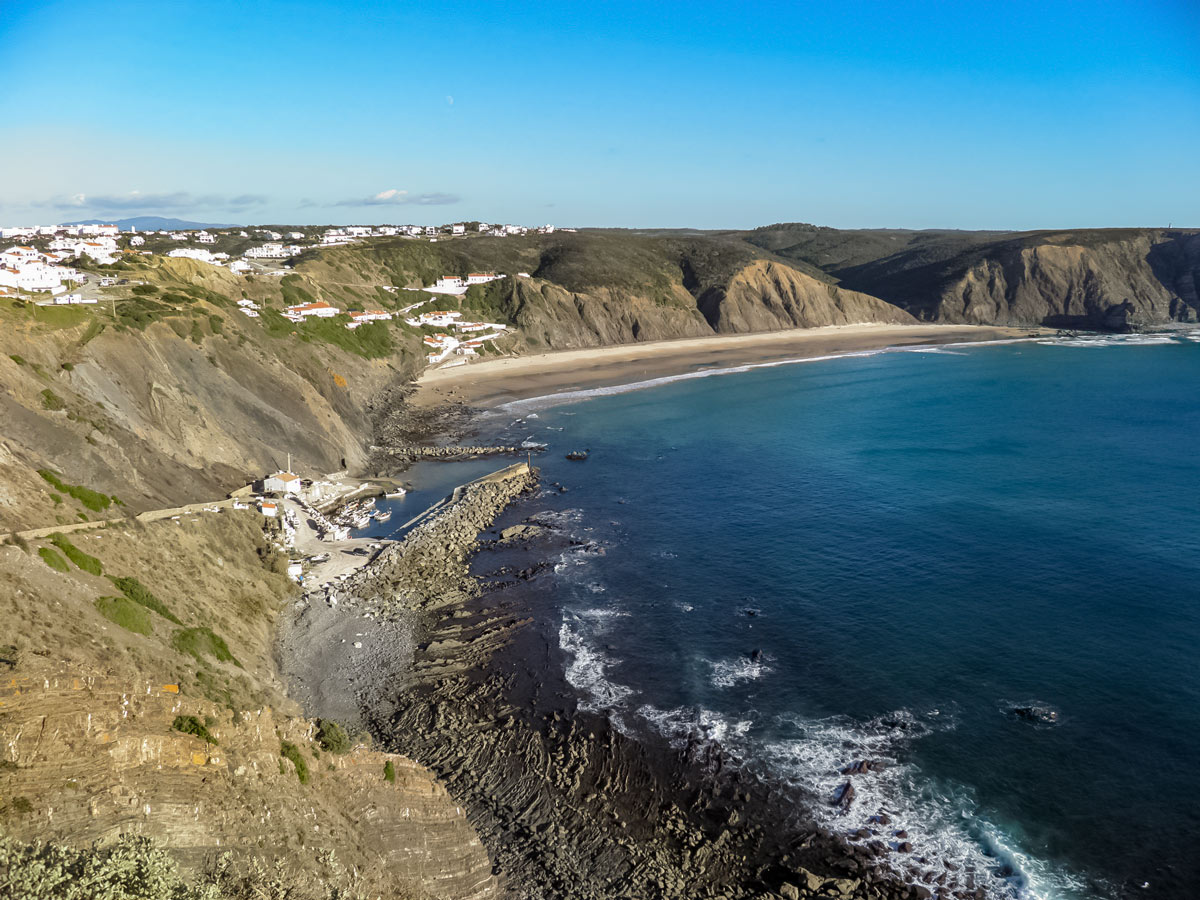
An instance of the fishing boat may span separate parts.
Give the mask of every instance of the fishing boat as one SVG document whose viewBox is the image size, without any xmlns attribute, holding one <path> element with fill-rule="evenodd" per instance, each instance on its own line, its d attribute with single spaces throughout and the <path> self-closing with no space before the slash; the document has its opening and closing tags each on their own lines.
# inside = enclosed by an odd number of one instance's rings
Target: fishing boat
<svg viewBox="0 0 1200 900">
<path fill-rule="evenodd" d="M 384 493 L 386 499 L 394 499 L 402 497 L 408 492 L 404 487 L 397 487 Z"/>
<path fill-rule="evenodd" d="M 378 522 L 386 522 L 392 517 L 392 510 L 378 510 L 373 514 L 373 518 Z"/>
<path fill-rule="evenodd" d="M 588 451 L 574 450 L 566 454 L 565 458 L 569 460 L 578 461 L 582 461 L 588 459 Z"/>
</svg>

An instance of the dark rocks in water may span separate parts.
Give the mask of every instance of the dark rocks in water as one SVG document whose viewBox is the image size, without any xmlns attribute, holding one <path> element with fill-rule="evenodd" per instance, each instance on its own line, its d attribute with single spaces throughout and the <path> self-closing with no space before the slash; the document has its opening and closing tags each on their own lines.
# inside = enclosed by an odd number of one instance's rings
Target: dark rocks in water
<svg viewBox="0 0 1200 900">
<path fill-rule="evenodd" d="M 589 454 L 589 450 L 573 450 L 565 455 L 566 460 L 579 461 L 587 460 Z"/>
<path fill-rule="evenodd" d="M 568 488 L 566 486 L 560 485 L 558 488 L 558 493 L 564 493 L 568 492 Z"/>
<path fill-rule="evenodd" d="M 841 774 L 846 775 L 852 775 L 867 774 L 873 771 L 878 771 L 884 768 L 884 764 L 878 761 L 872 760 L 859 760 L 840 770 Z"/>
<path fill-rule="evenodd" d="M 886 825 L 891 824 L 891 818 L 886 814 L 882 813 L 870 817 L 867 821 L 873 824 Z"/>
<path fill-rule="evenodd" d="M 907 841 L 902 841 L 897 845 L 897 850 L 902 853 L 912 853 L 913 847 L 911 843 Z"/>
<path fill-rule="evenodd" d="M 855 790 L 851 783 L 848 781 L 837 789 L 831 804 L 847 811 L 852 804 L 855 797 Z"/>
<path fill-rule="evenodd" d="M 753 618 L 757 616 L 759 611 L 753 608 L 744 608 L 742 611 L 745 616 Z"/>
<path fill-rule="evenodd" d="M 1017 719 L 1034 724 L 1045 725 L 1057 725 L 1060 718 L 1059 712 L 1049 705 L 1037 703 L 1029 703 L 1009 706 L 1006 711 Z"/>
<path fill-rule="evenodd" d="M 754 649 L 749 655 L 749 659 L 754 662 L 758 662 L 762 661 L 763 657 L 763 651 L 760 649 Z"/>
</svg>

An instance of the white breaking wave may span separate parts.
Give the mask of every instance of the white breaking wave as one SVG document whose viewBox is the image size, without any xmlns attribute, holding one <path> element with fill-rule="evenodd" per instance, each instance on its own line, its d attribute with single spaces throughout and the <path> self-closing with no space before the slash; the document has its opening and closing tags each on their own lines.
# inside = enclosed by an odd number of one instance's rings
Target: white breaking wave
<svg viewBox="0 0 1200 900">
<path fill-rule="evenodd" d="M 581 709 L 598 712 L 616 708 L 626 698 L 633 694 L 632 689 L 616 684 L 607 678 L 606 671 L 611 662 L 605 655 L 592 647 L 565 621 L 560 628 L 559 635 L 560 646 L 570 657 L 565 674 L 567 681 L 580 692 L 582 697 Z"/>
<path fill-rule="evenodd" d="M 1178 344 L 1177 338 L 1194 341 L 1198 339 L 1190 335 L 1178 335 L 1162 333 L 1152 333 L 1148 334 L 1136 333 L 1134 334 L 1086 335 L 1039 340 L 1038 344 L 1045 346 L 1088 348 L 1098 348 L 1120 346 L 1149 346 Z"/>
<path fill-rule="evenodd" d="M 589 609 L 566 616 L 559 632 L 559 644 L 568 657 L 566 680 L 581 693 L 581 709 L 606 713 L 619 731 L 634 736 L 629 716 L 645 723 L 678 747 L 692 741 L 717 741 L 736 758 L 764 764 L 769 772 L 813 795 L 812 812 L 824 827 L 859 844 L 882 839 L 895 850 L 903 840 L 913 846 L 911 853 L 891 852 L 879 861 L 903 877 L 917 882 L 943 871 L 939 863 L 950 862 L 961 876 L 993 896 L 1033 900 L 1070 900 L 1094 896 L 1094 886 L 1024 852 L 1004 831 L 982 817 L 966 788 L 938 785 L 905 759 L 913 742 L 931 733 L 955 727 L 952 717 L 933 710 L 918 716 L 906 709 L 862 723 L 845 718 L 814 720 L 797 717 L 778 717 L 771 731 L 789 733 L 788 738 L 756 739 L 753 716 L 733 718 L 704 707 L 659 708 L 639 700 L 641 693 L 608 677 L 614 662 L 587 639 L 604 633 L 610 619 L 630 614 L 613 609 Z M 712 662 L 712 684 L 723 688 L 769 672 L 769 668 L 748 659 Z M 855 800 L 845 809 L 830 802 L 848 781 L 854 788 Z M 843 775 L 843 770 L 863 760 L 872 762 L 869 771 Z M 862 827 L 872 831 L 870 838 L 853 837 Z M 882 815 L 891 820 L 886 826 L 877 818 Z"/>
<path fill-rule="evenodd" d="M 770 672 L 771 668 L 761 660 L 754 660 L 744 657 L 731 660 L 723 660 L 708 663 L 712 669 L 711 682 L 715 687 L 724 688 L 732 687 L 740 683 L 759 679 Z"/>
</svg>

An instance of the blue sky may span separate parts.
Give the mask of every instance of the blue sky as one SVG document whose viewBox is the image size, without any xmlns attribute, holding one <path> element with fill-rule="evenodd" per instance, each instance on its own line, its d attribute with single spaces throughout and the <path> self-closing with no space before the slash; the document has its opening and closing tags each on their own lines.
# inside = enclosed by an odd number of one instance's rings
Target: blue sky
<svg viewBox="0 0 1200 900">
<path fill-rule="evenodd" d="M 1200 223 L 1200 0 L 1123 2 L 665 3 L 291 2 L 0 2 L 0 221 L 37 223 L 155 213 L 213 222 L 416 223 L 477 219 L 587 226 L 747 227 L 778 221 L 805 221 L 842 227 L 1020 228 Z"/>
</svg>

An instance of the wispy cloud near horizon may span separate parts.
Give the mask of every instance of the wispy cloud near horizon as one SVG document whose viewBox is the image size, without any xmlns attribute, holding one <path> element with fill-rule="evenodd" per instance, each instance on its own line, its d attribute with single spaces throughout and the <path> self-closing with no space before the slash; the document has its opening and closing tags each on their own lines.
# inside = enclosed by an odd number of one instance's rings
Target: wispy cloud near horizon
<svg viewBox="0 0 1200 900">
<path fill-rule="evenodd" d="M 162 193 L 143 193 L 139 191 L 132 191 L 127 194 L 113 194 L 95 195 L 79 193 L 68 196 L 60 196 L 31 203 L 33 207 L 60 210 L 91 210 L 99 212 L 160 211 L 170 210 L 183 212 L 200 209 L 225 209 L 239 211 L 267 203 L 268 197 L 260 194 L 242 194 L 230 198 L 214 194 L 194 195 L 186 191 Z"/>
<path fill-rule="evenodd" d="M 407 205 L 450 205 L 460 202 L 461 198 L 457 195 L 443 192 L 435 192 L 413 195 L 407 191 L 394 188 L 382 191 L 370 197 L 338 201 L 330 205 L 340 207 L 353 207 Z"/>
</svg>

